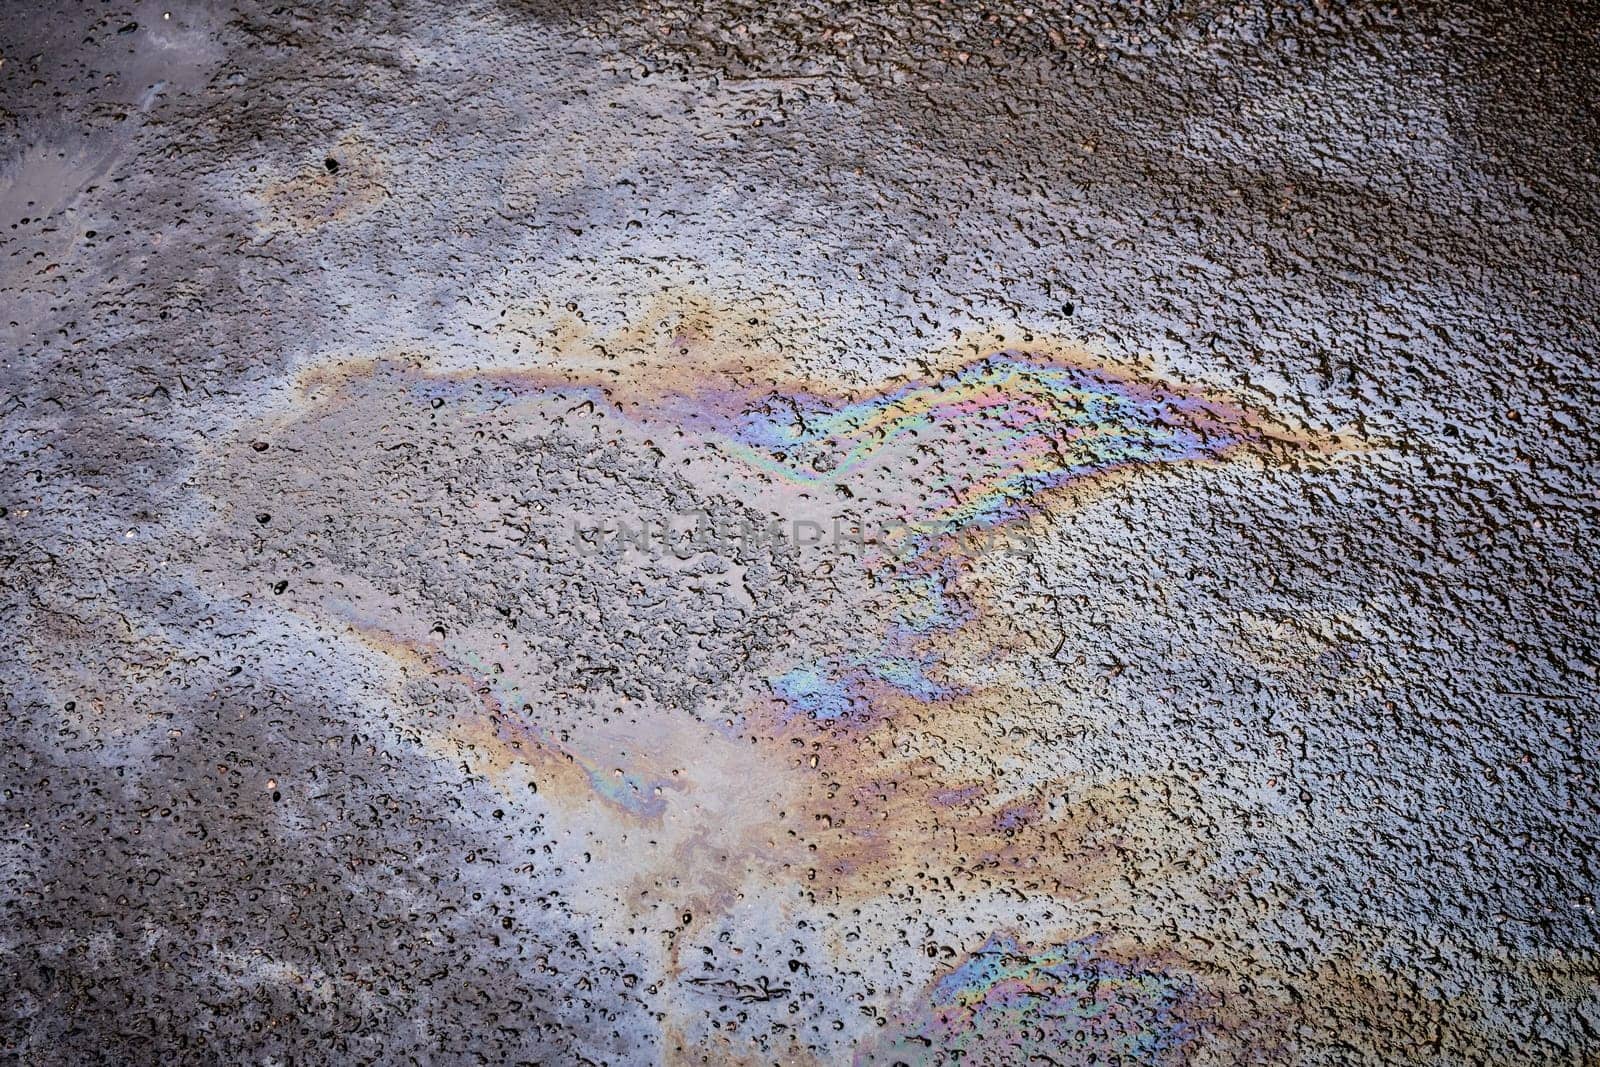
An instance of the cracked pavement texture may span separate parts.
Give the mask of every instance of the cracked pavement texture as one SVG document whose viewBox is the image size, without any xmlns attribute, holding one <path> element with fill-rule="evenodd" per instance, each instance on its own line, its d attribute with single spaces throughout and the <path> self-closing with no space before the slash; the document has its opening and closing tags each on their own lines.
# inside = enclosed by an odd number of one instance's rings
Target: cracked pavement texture
<svg viewBox="0 0 1600 1067">
<path fill-rule="evenodd" d="M 1593 1064 L 1600 1055 L 1597 937 L 1596 346 L 1600 19 L 1582 5 L 1047 3 L 188 3 L 9 5 L 0 14 L 0 518 L 1 1052 L 18 1063 Z M 682 520 L 701 512 L 737 535 L 691 538 Z"/>
</svg>

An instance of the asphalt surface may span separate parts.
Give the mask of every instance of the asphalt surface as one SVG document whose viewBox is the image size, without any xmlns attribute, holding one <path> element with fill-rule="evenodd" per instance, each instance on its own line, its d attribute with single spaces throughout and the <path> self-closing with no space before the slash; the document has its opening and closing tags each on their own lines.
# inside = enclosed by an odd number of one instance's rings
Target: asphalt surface
<svg viewBox="0 0 1600 1067">
<path fill-rule="evenodd" d="M 6 5 L 0 16 L 0 812 L 0 1055 L 15 1063 L 1172 1064 L 1593 1064 L 1600 1055 L 1597 381 L 1600 15 L 1582 5 L 680 3 L 189 4 Z"/>
</svg>

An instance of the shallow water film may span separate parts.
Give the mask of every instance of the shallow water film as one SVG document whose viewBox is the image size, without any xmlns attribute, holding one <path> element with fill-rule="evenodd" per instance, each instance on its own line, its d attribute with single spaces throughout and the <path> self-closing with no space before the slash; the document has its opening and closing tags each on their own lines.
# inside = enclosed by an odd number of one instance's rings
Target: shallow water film
<svg viewBox="0 0 1600 1067">
<path fill-rule="evenodd" d="M 0 13 L 0 1060 L 25 1064 L 1388 1065 L 1600 1064 L 1599 379 L 1600 15 L 1582 4 L 657 2 L 167 3 L 8 4 Z"/>
</svg>

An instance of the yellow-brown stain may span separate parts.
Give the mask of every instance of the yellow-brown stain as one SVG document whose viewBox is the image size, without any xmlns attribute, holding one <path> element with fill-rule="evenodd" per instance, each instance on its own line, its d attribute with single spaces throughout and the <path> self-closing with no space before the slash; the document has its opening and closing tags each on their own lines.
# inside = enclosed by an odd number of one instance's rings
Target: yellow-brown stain
<svg viewBox="0 0 1600 1067">
<path fill-rule="evenodd" d="M 323 154 L 308 160 L 295 173 L 266 183 L 257 194 L 264 210 L 260 228 L 266 232 L 289 231 L 304 235 L 331 224 L 345 222 L 365 216 L 389 199 L 389 162 L 385 153 L 361 131 L 349 131 Z"/>
</svg>

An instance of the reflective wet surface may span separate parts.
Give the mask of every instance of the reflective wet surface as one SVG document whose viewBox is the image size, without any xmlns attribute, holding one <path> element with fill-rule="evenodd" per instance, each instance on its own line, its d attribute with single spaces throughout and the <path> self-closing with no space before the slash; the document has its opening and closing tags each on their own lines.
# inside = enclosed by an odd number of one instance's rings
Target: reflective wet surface
<svg viewBox="0 0 1600 1067">
<path fill-rule="evenodd" d="M 0 15 L 0 330 L 0 618 L 5 628 L 0 1049 L 25 1063 L 1588 1064 L 1600 1051 L 1597 925 L 1596 287 L 1598 20 L 1580 8 L 1264 5 L 758 5 L 62 6 Z"/>
</svg>

